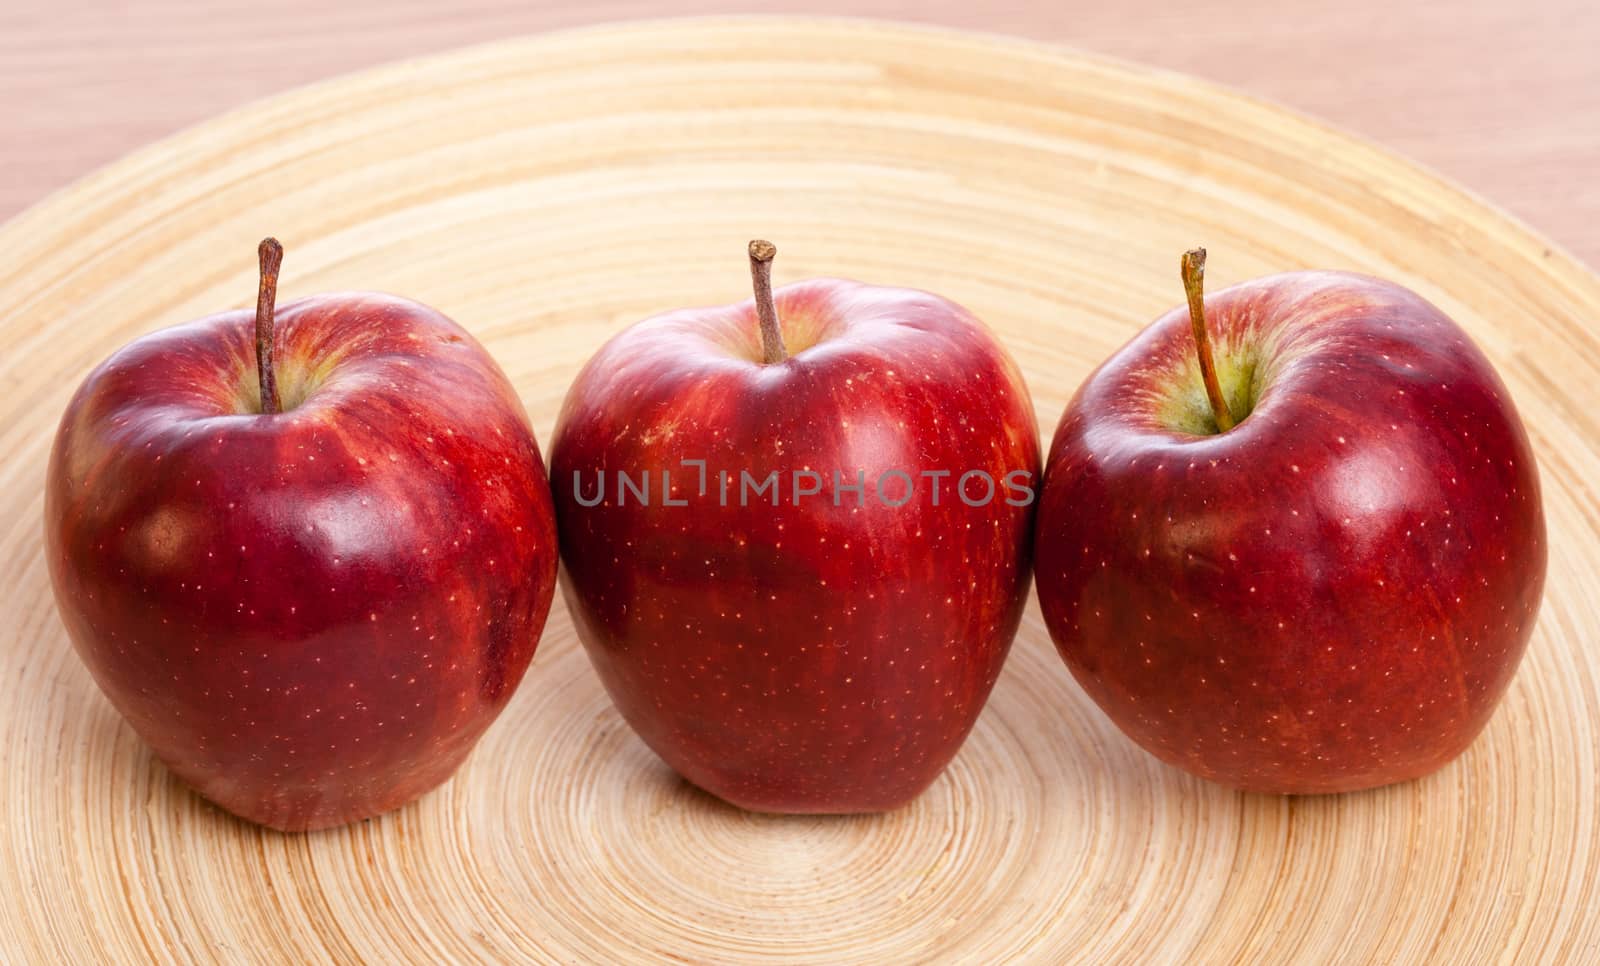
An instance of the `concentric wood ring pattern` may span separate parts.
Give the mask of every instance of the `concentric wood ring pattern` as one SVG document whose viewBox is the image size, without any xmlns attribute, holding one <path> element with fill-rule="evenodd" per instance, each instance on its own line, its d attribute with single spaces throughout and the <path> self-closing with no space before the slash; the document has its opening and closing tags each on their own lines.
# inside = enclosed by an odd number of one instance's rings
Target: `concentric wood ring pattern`
<svg viewBox="0 0 1600 966">
<path fill-rule="evenodd" d="M 411 960 L 961 962 L 1225 959 L 1585 959 L 1600 955 L 1600 835 L 1597 831 L 1600 591 L 1600 280 L 1511 220 L 1406 162 L 1283 111 L 1186 79 L 1017 43 L 862 22 L 701 21 L 614 27 L 505 43 L 326 83 L 240 111 L 136 154 L 31 210 L 0 230 L 0 535 L 8 613 L 0 629 L 0 943 L 37 960 Z M 1047 431 L 1088 368 L 1179 297 L 1177 253 L 1198 241 L 1210 247 L 1214 285 L 1307 265 L 1368 270 L 1414 286 L 1470 329 L 1510 383 L 1539 451 L 1552 536 L 1550 585 L 1538 632 L 1505 706 L 1464 759 L 1432 778 L 1367 794 L 1296 800 L 1241 796 L 1167 769 L 1123 739 L 1074 686 L 1031 608 L 1009 666 L 969 744 L 932 791 L 901 813 L 871 818 L 778 818 L 741 814 L 676 781 L 621 724 L 588 666 L 559 603 L 524 687 L 455 781 L 415 806 L 357 827 L 303 837 L 265 833 L 216 812 L 170 778 L 115 715 L 71 652 L 52 605 L 40 543 L 41 484 L 48 441 L 69 392 L 93 363 L 138 333 L 252 299 L 255 242 L 269 232 L 287 243 L 283 297 L 350 286 L 394 290 L 437 306 L 484 339 L 522 391 L 543 443 L 575 369 L 614 330 L 657 309 L 745 297 L 745 240 L 775 238 L 778 281 L 829 273 L 933 289 L 966 304 L 996 329 L 1022 364 Z"/>
</svg>

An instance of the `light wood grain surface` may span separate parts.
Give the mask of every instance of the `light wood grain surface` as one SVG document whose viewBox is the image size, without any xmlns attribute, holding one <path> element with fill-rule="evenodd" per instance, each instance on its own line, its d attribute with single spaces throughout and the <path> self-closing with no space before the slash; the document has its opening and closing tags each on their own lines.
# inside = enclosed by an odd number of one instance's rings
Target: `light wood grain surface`
<svg viewBox="0 0 1600 966">
<path fill-rule="evenodd" d="M 1413 165 L 1355 139 L 1199 82 L 1011 42 L 861 23 L 707 23 L 607 28 L 482 48 L 350 78 L 248 108 L 141 151 L 0 229 L 0 580 L 8 590 L 0 650 L 0 959 L 43 961 L 417 962 L 523 960 L 546 962 L 1594 962 L 1600 955 L 1600 508 L 1592 482 L 1600 476 L 1600 279 L 1515 223 Z M 418 803 L 375 821 L 308 837 L 265 833 L 208 807 L 164 772 L 95 689 L 54 615 L 40 541 L 42 465 L 63 402 L 90 365 L 136 334 L 254 298 L 254 242 L 271 230 L 287 242 L 281 296 L 353 287 L 397 290 L 439 307 L 483 339 L 516 384 L 544 441 L 574 372 L 610 332 L 664 307 L 733 301 L 747 294 L 744 242 L 757 234 L 780 240 L 779 282 L 828 273 L 939 290 L 987 319 L 1020 361 L 1045 427 L 1092 365 L 1179 298 L 1174 255 L 1198 239 L 1210 246 L 1213 285 L 1306 265 L 1366 270 L 1413 286 L 1461 322 L 1493 359 L 1517 400 L 1542 464 L 1551 541 L 1549 593 L 1526 661 L 1490 727 L 1462 759 L 1430 778 L 1358 795 L 1299 799 L 1239 795 L 1163 766 L 1122 737 L 1073 684 L 1031 605 L 1010 661 L 972 737 L 945 776 L 912 806 L 877 818 L 778 818 L 740 813 L 677 781 L 620 722 L 590 669 L 559 601 L 526 682 L 459 776 Z"/>
<path fill-rule="evenodd" d="M 224 0 L 10 0 L 0 13 L 0 219 L 133 148 L 263 95 L 390 60 L 538 31 L 595 22 L 686 14 L 781 11 L 897 18 L 1057 42 L 1218 80 L 1351 129 L 1438 169 L 1519 216 L 1592 265 L 1600 265 L 1600 83 L 1600 5 L 1586 0 L 1340 0 L 1116 0 L 988 0 L 531 0 L 359 0 L 355 2 Z"/>
</svg>

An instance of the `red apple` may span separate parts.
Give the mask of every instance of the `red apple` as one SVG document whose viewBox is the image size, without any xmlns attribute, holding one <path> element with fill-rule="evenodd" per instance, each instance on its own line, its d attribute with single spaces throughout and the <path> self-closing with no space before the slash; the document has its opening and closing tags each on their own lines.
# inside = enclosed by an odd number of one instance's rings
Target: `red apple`
<svg viewBox="0 0 1600 966">
<path fill-rule="evenodd" d="M 155 332 L 121 349 L 88 376 L 62 418 L 48 470 L 45 519 L 49 564 L 61 614 L 76 648 L 113 704 L 172 771 L 215 803 L 244 818 L 284 830 L 314 829 L 370 817 L 408 802 L 449 778 L 508 700 L 529 665 L 553 595 L 558 547 L 549 490 L 540 454 L 517 394 L 483 348 L 455 324 L 429 307 L 387 295 L 347 293 L 312 296 L 273 310 L 279 248 L 271 239 L 262 243 L 262 290 L 257 313 L 236 310 Z"/>
<path fill-rule="evenodd" d="M 821 278 L 770 291 L 770 244 L 751 243 L 757 300 L 732 306 L 671 312 L 639 323 L 614 338 L 588 363 L 568 393 L 553 440 L 551 462 L 565 563 L 563 589 L 581 638 L 619 711 L 649 746 L 690 782 L 738 806 L 768 812 L 865 812 L 897 808 L 928 786 L 953 757 L 986 701 L 1017 628 L 1028 588 L 1034 476 L 1039 458 L 1036 422 L 1019 372 L 992 336 L 966 310 L 931 294 Z"/>
<path fill-rule="evenodd" d="M 1203 777 L 1248 790 L 1281 793 L 1339 793 L 1426 775 L 1460 754 L 1481 730 L 1510 682 L 1534 625 L 1545 576 L 1546 542 L 1535 460 L 1506 389 L 1466 334 L 1434 306 L 1400 286 L 1352 273 L 1301 272 L 1258 279 L 1201 299 L 1202 250 L 1184 258 L 1191 310 L 1174 309 L 1137 336 L 1092 374 L 1066 409 L 1051 447 L 1036 530 L 1038 594 L 1051 635 L 1078 681 L 1119 727 L 1158 757 Z"/>
</svg>

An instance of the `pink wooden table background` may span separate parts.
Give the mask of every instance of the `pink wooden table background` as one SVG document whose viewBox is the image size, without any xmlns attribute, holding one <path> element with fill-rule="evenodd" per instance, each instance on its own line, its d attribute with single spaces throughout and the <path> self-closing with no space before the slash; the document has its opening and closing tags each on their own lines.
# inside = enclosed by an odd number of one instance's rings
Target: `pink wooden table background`
<svg viewBox="0 0 1600 966">
<path fill-rule="evenodd" d="M 1591 0 L 1321 0 L 1095 0 L 923 0 L 820 0 L 739 4 L 720 0 L 212 0 L 3 0 L 0 11 L 0 220 L 130 150 L 249 100 L 380 62 L 526 33 L 619 19 L 736 12 L 842 14 L 901 19 L 1025 36 L 1175 69 L 1223 82 L 1334 122 L 1432 166 L 1524 219 L 1593 266 L 1600 263 L 1600 5 Z"/>
</svg>

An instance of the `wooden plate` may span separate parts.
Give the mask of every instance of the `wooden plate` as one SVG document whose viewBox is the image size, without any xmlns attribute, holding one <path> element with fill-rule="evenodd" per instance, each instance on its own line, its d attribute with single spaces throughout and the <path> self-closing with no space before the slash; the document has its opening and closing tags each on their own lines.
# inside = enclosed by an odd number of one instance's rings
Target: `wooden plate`
<svg viewBox="0 0 1600 966">
<path fill-rule="evenodd" d="M 757 20 L 654 22 L 508 42 L 325 83 L 239 111 L 140 152 L 37 206 L 0 230 L 0 534 L 8 613 L 0 633 L 0 944 L 38 962 L 135 960 L 709 962 L 1069 961 L 1586 959 L 1600 955 L 1597 725 L 1600 721 L 1600 280 L 1524 227 L 1412 164 L 1287 112 L 1192 80 L 1027 44 L 873 23 Z M 371 823 L 308 837 L 265 833 L 218 812 L 171 779 L 114 713 L 72 653 L 55 613 L 41 551 L 42 474 L 49 441 L 68 394 L 93 363 L 139 333 L 254 299 L 255 241 L 272 232 L 287 243 L 283 297 L 335 288 L 386 288 L 436 305 L 483 338 L 518 384 L 544 442 L 574 371 L 610 332 L 659 309 L 746 297 L 745 241 L 758 234 L 779 242 L 778 281 L 826 273 L 933 289 L 966 304 L 994 327 L 1022 363 L 1047 430 L 1089 367 L 1179 298 L 1177 254 L 1196 242 L 1210 247 L 1212 285 L 1312 265 L 1366 270 L 1412 285 L 1471 330 L 1509 382 L 1540 453 L 1551 532 L 1551 578 L 1537 636 L 1504 707 L 1464 759 L 1427 780 L 1349 797 L 1285 799 L 1236 795 L 1160 765 L 1121 736 L 1075 687 L 1031 608 L 1009 665 L 974 735 L 947 774 L 912 807 L 879 818 L 786 818 L 745 815 L 685 786 L 651 756 L 613 712 L 558 605 L 523 689 L 455 781 L 417 804 Z"/>
</svg>

